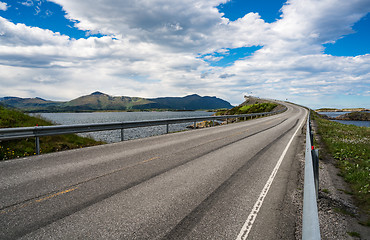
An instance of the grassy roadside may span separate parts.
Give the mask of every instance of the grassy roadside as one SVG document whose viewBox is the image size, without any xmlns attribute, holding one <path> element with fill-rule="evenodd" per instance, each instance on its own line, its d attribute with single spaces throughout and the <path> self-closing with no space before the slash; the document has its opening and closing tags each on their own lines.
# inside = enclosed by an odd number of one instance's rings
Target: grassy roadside
<svg viewBox="0 0 370 240">
<path fill-rule="evenodd" d="M 364 210 L 368 215 L 370 212 L 370 186 L 369 188 L 370 180 L 370 128 L 351 125 L 346 125 L 323 119 L 318 114 L 312 113 L 313 119 L 317 124 L 319 134 L 325 146 L 325 151 L 333 157 L 336 161 L 337 166 L 340 170 L 340 174 L 351 187 L 353 195 L 357 201 L 360 208 Z"/>
<path fill-rule="evenodd" d="M 69 135 L 48 136 L 40 138 L 41 153 L 47 153 L 91 146 L 103 144 L 103 142 L 96 141 L 90 138 L 81 137 L 74 134 L 67 134 Z M 22 127 L 41 126 L 47 126 L 52 125 L 52 123 L 40 118 L 29 116 L 19 111 L 0 106 L 0 128 Z M 28 156 L 35 155 L 35 142 L 34 138 L 26 138 L 28 139 L 13 140 L 0 142 L 0 161 L 5 160 Z"/>
</svg>

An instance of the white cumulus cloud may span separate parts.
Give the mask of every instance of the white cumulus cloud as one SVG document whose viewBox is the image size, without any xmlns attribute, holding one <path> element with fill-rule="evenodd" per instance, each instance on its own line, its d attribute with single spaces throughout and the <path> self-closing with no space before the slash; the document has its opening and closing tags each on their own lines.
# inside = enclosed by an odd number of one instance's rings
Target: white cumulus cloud
<svg viewBox="0 0 370 240">
<path fill-rule="evenodd" d="M 0 10 L 5 11 L 7 10 L 9 6 L 6 4 L 8 3 L 0 2 Z"/>
<path fill-rule="evenodd" d="M 41 97 L 64 100 L 69 99 L 98 90 L 114 95 L 123 95 L 149 97 L 166 96 L 180 96 L 193 93 L 222 97 L 236 104 L 240 103 L 244 94 L 252 93 L 264 97 L 295 100 L 302 104 L 312 104 L 312 97 L 318 98 L 317 105 L 322 100 L 348 95 L 368 96 L 370 81 L 370 55 L 362 55 L 354 57 L 338 57 L 325 54 L 323 44 L 336 41 L 346 35 L 353 33 L 352 26 L 370 11 L 370 4 L 368 0 L 343 1 L 339 0 L 290 0 L 281 8 L 281 18 L 273 23 L 267 23 L 261 18 L 259 13 L 247 13 L 242 17 L 234 21 L 225 18 L 216 7 L 228 0 L 184 0 L 180 1 L 160 0 L 126 0 L 85 1 L 79 0 L 49 0 L 63 7 L 67 18 L 74 21 L 77 28 L 92 33 L 102 33 L 103 37 L 91 37 L 77 40 L 52 31 L 20 24 L 15 24 L 4 18 L 0 17 L 0 96 Z M 253 46 L 262 46 L 256 52 L 225 67 L 212 67 L 208 62 L 222 60 L 221 54 L 229 53 L 229 49 Z M 24 1 L 26 5 L 34 1 Z"/>
</svg>

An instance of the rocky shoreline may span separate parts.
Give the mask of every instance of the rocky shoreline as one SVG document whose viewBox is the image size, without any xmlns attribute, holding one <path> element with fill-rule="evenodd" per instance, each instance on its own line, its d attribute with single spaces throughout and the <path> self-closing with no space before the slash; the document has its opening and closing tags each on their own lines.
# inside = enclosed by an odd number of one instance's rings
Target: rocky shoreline
<svg viewBox="0 0 370 240">
<path fill-rule="evenodd" d="M 370 112 L 356 111 L 357 112 L 352 112 L 344 114 L 334 118 L 332 117 L 327 116 L 322 114 L 320 114 L 324 119 L 333 120 L 337 120 L 354 121 L 370 121 Z"/>
</svg>

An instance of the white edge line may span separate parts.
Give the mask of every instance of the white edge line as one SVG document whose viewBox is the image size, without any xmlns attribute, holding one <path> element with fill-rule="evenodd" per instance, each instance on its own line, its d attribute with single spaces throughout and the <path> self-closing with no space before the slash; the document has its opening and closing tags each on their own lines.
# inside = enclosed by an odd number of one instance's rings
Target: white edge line
<svg viewBox="0 0 370 240">
<path fill-rule="evenodd" d="M 303 120 L 300 125 L 297 129 L 288 143 L 271 174 L 253 207 L 252 211 L 250 213 L 239 234 L 236 239 L 237 240 L 246 240 L 255 220 L 259 211 L 268 192 L 277 172 L 293 140 L 297 133 L 302 127 L 302 125 L 305 121 Z"/>
</svg>

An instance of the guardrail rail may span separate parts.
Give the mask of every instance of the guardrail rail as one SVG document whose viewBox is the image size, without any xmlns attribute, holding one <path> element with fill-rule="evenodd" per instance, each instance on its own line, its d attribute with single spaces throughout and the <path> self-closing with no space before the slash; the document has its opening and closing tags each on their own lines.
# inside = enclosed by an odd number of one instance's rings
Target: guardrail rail
<svg viewBox="0 0 370 240">
<path fill-rule="evenodd" d="M 29 127 L 11 128 L 4 128 L 0 129 L 0 141 L 13 140 L 17 139 L 35 137 L 35 142 L 36 154 L 40 154 L 40 143 L 39 138 L 43 136 L 59 135 L 75 133 L 80 133 L 101 131 L 114 130 L 121 130 L 121 141 L 124 141 L 124 129 L 153 126 L 166 125 L 166 133 L 169 133 L 169 125 L 173 124 L 193 122 L 196 127 L 196 122 L 210 120 L 214 121 L 221 120 L 225 120 L 228 124 L 229 119 L 248 118 L 253 118 L 263 116 L 274 115 L 286 111 L 287 107 L 278 111 L 272 112 L 257 113 L 236 115 L 211 116 L 199 117 L 181 118 L 157 120 L 133 121 L 120 122 L 104 123 L 88 124 L 66 125 L 42 126 Z"/>
<path fill-rule="evenodd" d="M 313 135 L 311 130 L 310 119 L 310 112 L 307 117 L 306 136 L 305 161 L 304 180 L 304 192 L 303 207 L 302 236 L 302 240 L 317 240 L 321 239 L 320 235 L 320 231 L 318 213 L 317 205 L 318 191 L 318 172 L 319 168 L 318 163 L 318 152 L 314 149 L 313 144 Z"/>
</svg>

